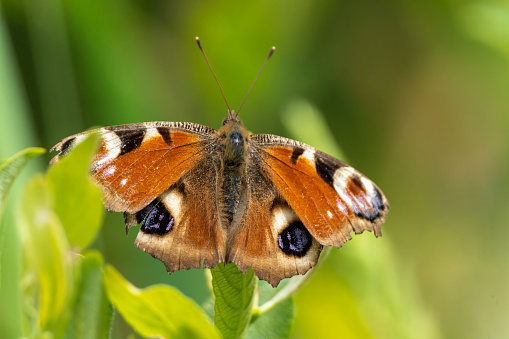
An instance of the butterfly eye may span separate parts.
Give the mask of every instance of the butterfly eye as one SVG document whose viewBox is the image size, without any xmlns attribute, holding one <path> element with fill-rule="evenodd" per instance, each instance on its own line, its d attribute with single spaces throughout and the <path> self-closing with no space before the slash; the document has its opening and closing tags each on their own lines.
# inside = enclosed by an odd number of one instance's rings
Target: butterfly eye
<svg viewBox="0 0 509 339">
<path fill-rule="evenodd" d="M 310 234 L 301 221 L 300 220 L 293 222 L 278 235 L 278 242 L 279 246 L 284 253 L 288 254 L 292 254 L 298 257 L 304 256 L 312 245 L 312 239 Z"/>
</svg>

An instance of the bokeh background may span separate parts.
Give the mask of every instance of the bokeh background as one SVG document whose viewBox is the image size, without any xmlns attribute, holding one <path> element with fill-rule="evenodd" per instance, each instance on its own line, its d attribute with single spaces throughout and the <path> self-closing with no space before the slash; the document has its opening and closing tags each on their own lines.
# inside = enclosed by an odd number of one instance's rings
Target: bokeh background
<svg viewBox="0 0 509 339">
<path fill-rule="evenodd" d="M 392 206 L 380 240 L 366 233 L 332 254 L 322 268 L 296 296 L 297 314 L 292 337 L 386 337 L 505 338 L 509 337 L 509 230 L 508 226 L 509 192 L 509 3 L 502 1 L 374 1 L 283 0 L 272 2 L 130 0 L 126 1 L 0 0 L 0 159 L 4 159 L 27 146 L 51 147 L 64 137 L 92 127 L 156 120 L 196 122 L 219 128 L 227 109 L 193 38 L 199 35 L 232 108 L 237 108 L 272 45 L 278 48 L 243 108 L 241 118 L 251 131 L 303 138 L 289 133 L 286 111 L 297 101 L 314 107 L 323 117 L 349 162 L 376 182 L 384 191 Z M 167 275 L 161 263 L 134 248 L 135 231 L 126 238 L 121 214 L 108 214 L 95 245 L 134 285 L 143 286 L 161 282 L 174 285 L 199 303 L 210 297 L 202 270 L 193 270 Z M 20 335 L 20 324 L 13 319 L 21 309 L 16 295 L 20 261 L 14 221 L 8 215 L 0 296 L 0 326 L 6 338 Z M 348 257 L 352 251 L 369 252 L 379 273 L 360 275 Z M 116 316 L 114 337 L 124 338 L 132 331 Z M 27 173 L 45 170 L 50 155 L 33 163 Z M 20 178 L 9 201 L 11 209 L 24 179 Z M 388 256 L 372 250 L 382 242 Z M 390 290 L 390 301 L 379 297 Z"/>
</svg>

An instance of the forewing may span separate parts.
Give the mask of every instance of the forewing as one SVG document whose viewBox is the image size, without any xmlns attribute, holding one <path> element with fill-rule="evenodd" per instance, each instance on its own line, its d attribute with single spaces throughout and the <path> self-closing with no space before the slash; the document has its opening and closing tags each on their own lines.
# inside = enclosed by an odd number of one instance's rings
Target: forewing
<svg viewBox="0 0 509 339">
<path fill-rule="evenodd" d="M 217 133 L 214 129 L 202 125 L 191 123 L 159 122 L 143 123 L 105 127 L 68 137 L 51 149 L 61 152 L 50 161 L 53 163 L 91 133 L 99 133 L 101 137 L 100 148 L 93 158 L 92 167 L 93 177 L 102 189 L 106 208 L 111 211 L 134 213 L 145 207 L 193 168 L 208 154 L 208 147 L 213 146 Z"/>
<path fill-rule="evenodd" d="M 307 229 L 320 244 L 330 246 L 340 247 L 351 238 L 350 234 L 353 230 L 357 234 L 367 230 L 372 232 L 377 236 L 381 236 L 381 226 L 390 207 L 387 200 L 379 188 L 371 181 L 355 169 L 335 158 L 300 142 L 273 135 L 253 135 L 251 139 L 255 153 L 259 154 L 265 172 L 278 191 L 284 198 L 302 221 Z"/>
</svg>

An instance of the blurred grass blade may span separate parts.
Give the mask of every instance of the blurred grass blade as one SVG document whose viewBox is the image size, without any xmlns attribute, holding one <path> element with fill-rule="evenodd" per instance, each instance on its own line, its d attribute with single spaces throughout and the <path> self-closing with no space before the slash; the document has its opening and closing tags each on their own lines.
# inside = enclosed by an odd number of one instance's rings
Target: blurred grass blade
<svg viewBox="0 0 509 339">
<path fill-rule="evenodd" d="M 103 285 L 103 276 L 102 272 L 103 260 L 102 255 L 98 252 L 93 250 L 83 254 L 78 267 L 80 278 L 75 289 L 76 299 L 73 304 L 71 317 L 68 322 L 65 338 L 80 338 L 82 339 L 105 338 L 109 337 L 110 326 L 113 314 L 113 310 L 112 306 L 107 298 Z"/>
<path fill-rule="evenodd" d="M 27 96 L 24 92 L 24 82 L 21 78 L 20 69 L 26 69 L 14 50 L 14 41 L 16 36 L 12 24 L 8 24 L 9 11 L 7 9 L 8 4 L 3 1 L 0 7 L 0 159 L 4 160 L 20 150 L 37 144 L 37 134 L 34 127 L 33 118 L 28 111 Z M 0 246 L 4 257 L 0 257 L 2 270 L 0 296 L 0 321 L 1 337 L 11 338 L 20 337 L 22 332 L 21 315 L 21 306 L 19 288 L 19 275 L 21 263 L 19 256 L 21 252 L 16 228 L 3 226 L 0 239 L 7 239 Z M 29 175 L 42 162 L 34 161 L 23 172 L 16 181 L 19 183 L 10 189 L 10 206 L 14 206 L 21 192 L 20 182 L 25 182 Z M 4 210 L 1 223 L 5 225 L 14 225 L 16 221 L 14 208 L 8 207 Z M 21 5 L 21 1 L 15 3 Z"/>
<path fill-rule="evenodd" d="M 76 246 L 82 249 L 86 248 L 91 243 L 100 227 L 104 211 L 100 189 L 93 182 L 90 176 L 90 165 L 93 154 L 97 150 L 98 135 L 93 135 L 88 137 L 80 143 L 74 149 L 55 164 L 51 166 L 47 173 L 47 177 L 55 197 L 55 210 L 66 232 L 71 248 Z"/>
<path fill-rule="evenodd" d="M 111 266 L 106 266 L 104 270 L 104 284 L 110 300 L 128 324 L 139 334 L 145 337 L 186 338 L 219 338 L 220 336 L 210 323 L 207 317 L 199 307 L 191 300 L 186 297 L 177 290 L 167 285 L 157 285 L 144 289 L 138 289 L 122 277 L 116 269 Z"/>
<path fill-rule="evenodd" d="M 251 267 L 246 274 L 240 272 L 234 263 L 225 264 L 221 263 L 211 270 L 213 291 L 215 299 L 214 310 L 214 323 L 221 333 L 224 338 L 237 338 L 242 337 L 245 332 L 250 321 L 254 298 L 253 298 L 257 280 Z"/>
<path fill-rule="evenodd" d="M 20 60 L 16 58 L 16 54 L 13 50 L 13 45 L 10 40 L 13 35 L 7 28 L 7 24 L 4 9 L 0 5 L 0 147 L 0 158 L 6 158 L 20 149 L 36 144 L 36 139 L 34 129 L 31 123 L 31 117 L 28 113 L 26 96 L 23 91 L 24 87 L 19 72 L 20 64 Z"/>
<path fill-rule="evenodd" d="M 305 100 L 294 100 L 283 110 L 282 117 L 283 123 L 286 128 L 295 139 L 308 144 L 318 149 L 339 159 L 345 159 L 344 155 L 341 149 L 336 143 L 333 135 L 322 114 L 318 110 Z"/>
<path fill-rule="evenodd" d="M 69 256 L 69 245 L 66 238 L 59 220 L 53 210 L 53 198 L 52 193 L 44 177 L 39 174 L 32 177 L 28 182 L 24 190 L 18 211 L 20 239 L 22 244 L 25 265 L 23 275 L 25 282 L 22 286 L 25 298 L 36 298 L 37 300 L 25 300 L 25 305 L 37 305 L 37 315 L 27 311 L 26 314 L 31 314 L 34 318 L 29 320 L 33 329 L 39 327 L 41 331 L 52 330 L 58 327 L 58 322 L 68 303 L 73 283 L 73 275 L 72 262 Z M 30 280 L 33 275 L 37 280 Z"/>
<path fill-rule="evenodd" d="M 63 5 L 66 1 L 52 0 L 42 2 L 35 0 L 23 0 L 25 15 L 25 31 L 30 47 L 31 66 L 36 84 L 39 108 L 40 109 L 38 123 L 46 131 L 46 135 L 51 137 L 51 142 L 64 131 L 76 131 L 81 129 L 81 119 L 75 119 L 81 114 L 74 71 L 70 41 L 67 30 L 68 20 L 65 16 Z"/>
</svg>

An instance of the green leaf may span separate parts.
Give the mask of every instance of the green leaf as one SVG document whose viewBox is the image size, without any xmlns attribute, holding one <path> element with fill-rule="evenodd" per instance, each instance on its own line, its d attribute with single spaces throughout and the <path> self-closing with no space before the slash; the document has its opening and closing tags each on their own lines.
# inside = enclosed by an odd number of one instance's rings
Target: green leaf
<svg viewBox="0 0 509 339">
<path fill-rule="evenodd" d="M 35 315 L 28 310 L 25 314 L 33 314 L 30 328 L 36 331 L 52 330 L 57 327 L 59 319 L 66 308 L 71 295 L 73 283 L 73 274 L 72 261 L 69 255 L 69 246 L 58 217 L 53 210 L 53 197 L 52 192 L 44 177 L 39 174 L 32 177 L 28 182 L 24 190 L 18 212 L 20 238 L 24 257 L 24 268 L 22 289 L 25 297 L 31 297 L 36 299 L 37 311 Z M 26 306 L 34 303 L 25 302 Z M 37 279 L 30 279 L 33 275 Z"/>
<path fill-rule="evenodd" d="M 7 195 L 10 188 L 14 180 L 19 174 L 24 167 L 28 162 L 32 158 L 41 154 L 45 153 L 45 148 L 28 148 L 17 153 L 5 161 L 0 165 L 0 218 L 2 213 Z"/>
<path fill-rule="evenodd" d="M 288 338 L 291 330 L 294 318 L 294 305 L 293 298 L 288 298 L 253 321 L 246 332 L 246 338 L 260 338 L 267 337 L 269 333 L 271 338 Z"/>
<path fill-rule="evenodd" d="M 76 298 L 73 304 L 71 317 L 68 322 L 65 338 L 80 338 L 84 339 L 89 338 L 107 338 L 109 335 L 110 326 L 113 314 L 113 310 L 112 306 L 107 298 L 103 285 L 103 276 L 102 271 L 103 259 L 101 254 L 95 250 L 91 250 L 83 255 L 79 262 L 78 269 L 80 274 L 80 278 L 75 290 Z"/>
<path fill-rule="evenodd" d="M 93 240 L 100 226 L 104 212 L 101 193 L 99 189 L 93 182 L 90 176 L 90 165 L 93 154 L 97 150 L 98 135 L 89 137 L 80 143 L 67 155 L 49 168 L 47 176 L 55 197 L 55 211 L 60 219 L 67 235 L 71 248 L 76 246 L 82 249 L 86 248 Z"/>
<path fill-rule="evenodd" d="M 145 289 L 138 289 L 122 277 L 114 267 L 107 265 L 104 270 L 104 283 L 109 299 L 128 324 L 130 324 L 136 332 L 145 337 L 184 338 L 219 338 L 220 336 L 210 323 L 207 317 L 203 312 L 193 301 L 182 294 L 176 289 L 166 285 L 155 285 Z"/>
<path fill-rule="evenodd" d="M 30 159 L 45 152 L 45 149 L 41 148 L 28 148 L 17 153 L 5 161 L 0 166 L 0 263 L 3 251 L 3 243 L 5 234 L 5 230 L 2 226 L 1 220 L 7 195 L 15 179 Z M 0 283 L 1 281 L 1 267 L 0 265 Z"/>
<path fill-rule="evenodd" d="M 225 264 L 221 263 L 211 270 L 213 292 L 215 297 L 214 314 L 214 319 L 215 325 L 219 330 L 224 338 L 237 338 L 243 336 L 250 321 L 253 304 L 254 300 L 253 296 L 257 280 L 254 275 L 254 272 L 251 267 L 246 274 L 240 272 L 234 263 Z"/>
<path fill-rule="evenodd" d="M 459 22 L 464 30 L 474 38 L 502 53 L 505 57 L 509 57 L 509 5 L 505 2 L 487 2 L 477 1 L 468 3 L 461 7 L 461 10 L 457 12 Z"/>
</svg>

